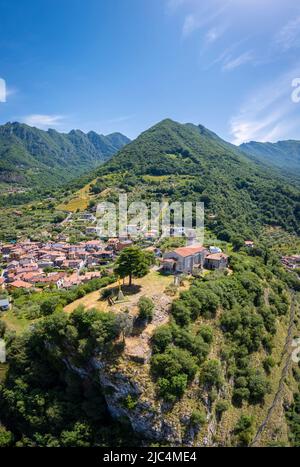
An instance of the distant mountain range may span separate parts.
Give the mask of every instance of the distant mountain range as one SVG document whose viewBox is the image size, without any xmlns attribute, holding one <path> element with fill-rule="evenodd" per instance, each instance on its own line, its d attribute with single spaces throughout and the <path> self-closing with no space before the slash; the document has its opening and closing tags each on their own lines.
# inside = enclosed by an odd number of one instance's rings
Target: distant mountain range
<svg viewBox="0 0 300 467">
<path fill-rule="evenodd" d="M 105 188 L 109 184 L 107 175 L 118 174 L 112 188 L 118 187 L 133 192 L 134 196 L 147 200 L 160 200 L 165 197 L 171 200 L 199 200 L 205 202 L 206 212 L 214 214 L 212 224 L 215 231 L 226 240 L 234 235 L 241 235 L 245 237 L 263 225 L 279 225 L 286 229 L 299 232 L 300 208 L 300 191 L 276 172 L 262 165 L 248 156 L 238 148 L 223 140 L 205 127 L 191 124 L 180 124 L 171 120 L 164 120 L 143 133 L 135 140 L 126 146 L 96 171 L 91 177 L 98 176 L 100 188 Z"/>
<path fill-rule="evenodd" d="M 99 165 L 107 160 L 131 140 L 119 133 L 114 133 L 106 136 L 98 134 L 92 131 L 86 134 L 79 130 L 73 130 L 67 134 L 60 133 L 52 129 L 45 131 L 18 123 L 8 123 L 0 127 L 0 188 L 11 187 L 50 187 L 70 180 Z"/>
<path fill-rule="evenodd" d="M 282 141 L 275 143 L 266 143 L 252 142 L 240 145 L 240 149 L 252 158 L 252 159 L 265 164 L 274 166 L 286 172 L 296 172 L 300 173 L 300 141 L 289 140 L 287 141 Z"/>
<path fill-rule="evenodd" d="M 77 188 L 96 178 L 99 185 L 95 192 L 99 192 L 108 185 L 117 192 L 119 188 L 131 192 L 141 199 L 160 200 L 164 197 L 174 200 L 199 200 L 205 202 L 206 211 L 216 215 L 212 217 L 213 227 L 225 240 L 233 234 L 248 236 L 262 225 L 279 225 L 286 229 L 299 233 L 300 207 L 299 184 L 285 176 L 287 172 L 299 174 L 300 142 L 288 141 L 275 144 L 267 143 L 254 143 L 244 144 L 239 148 L 225 141 L 202 125 L 182 124 L 166 119 L 144 132 L 134 142 L 119 133 L 103 136 L 91 131 L 86 134 L 79 130 L 73 130 L 66 135 L 53 130 L 44 131 L 17 123 L 9 123 L 0 127 L 0 191 L 5 192 L 8 187 L 49 188 L 72 182 Z M 15 202 L 26 202 L 22 197 Z M 113 173 L 117 174 L 116 178 L 109 177 Z"/>
</svg>

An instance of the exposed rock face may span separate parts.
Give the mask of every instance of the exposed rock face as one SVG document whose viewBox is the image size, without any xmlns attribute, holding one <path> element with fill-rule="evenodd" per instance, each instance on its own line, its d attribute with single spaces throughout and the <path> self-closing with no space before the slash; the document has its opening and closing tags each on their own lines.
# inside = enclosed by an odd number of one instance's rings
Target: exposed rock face
<svg viewBox="0 0 300 467">
<path fill-rule="evenodd" d="M 92 359 L 86 368 L 78 368 L 69 360 L 64 363 L 84 379 L 96 377 L 100 384 L 111 416 L 117 420 L 128 420 L 134 432 L 141 436 L 147 443 L 153 441 L 165 443 L 169 443 L 173 446 L 193 446 L 198 433 L 197 427 L 191 426 L 190 422 L 193 409 L 196 409 L 199 400 L 198 393 L 199 385 L 195 381 L 195 388 L 191 387 L 182 399 L 172 406 L 157 398 L 155 387 L 151 377 L 150 366 L 151 349 L 150 340 L 156 327 L 168 322 L 171 299 L 165 295 L 161 296 L 152 296 L 155 306 L 153 321 L 139 336 L 127 338 L 123 356 L 112 362 L 100 355 Z"/>
<path fill-rule="evenodd" d="M 143 437 L 150 440 L 169 442 L 174 445 L 178 445 L 182 444 L 181 422 L 177 418 L 170 417 L 161 401 L 157 401 L 152 383 L 146 370 L 146 365 L 135 365 L 131 362 L 124 362 L 124 366 L 121 364 L 119 368 L 110 368 L 98 360 L 94 360 L 93 364 L 97 370 L 108 408 L 113 418 L 118 419 L 128 419 L 134 431 Z M 132 402 L 129 408 L 128 399 Z"/>
</svg>

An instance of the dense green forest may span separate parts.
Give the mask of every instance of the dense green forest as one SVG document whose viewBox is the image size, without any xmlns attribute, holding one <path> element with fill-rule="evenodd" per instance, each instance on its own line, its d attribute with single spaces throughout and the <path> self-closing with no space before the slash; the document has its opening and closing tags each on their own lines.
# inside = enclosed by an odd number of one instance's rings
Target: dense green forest
<svg viewBox="0 0 300 467">
<path fill-rule="evenodd" d="M 299 172 L 300 166 L 300 141 L 288 140 L 290 141 L 280 141 L 277 143 L 265 143 L 255 142 L 245 143 L 240 146 L 240 149 L 254 159 L 279 168 L 286 172 Z"/>
<path fill-rule="evenodd" d="M 96 193 L 108 187 L 134 192 L 134 196 L 148 201 L 166 198 L 172 201 L 204 201 L 207 216 L 206 224 L 216 232 L 218 236 L 226 241 L 237 235 L 247 236 L 257 234 L 263 225 L 278 225 L 291 232 L 299 233 L 300 194 L 299 187 L 289 183 L 275 172 L 266 169 L 252 161 L 235 147 L 224 141 L 202 126 L 184 125 L 169 120 L 165 120 L 151 128 L 127 146 L 98 170 L 98 180 L 94 188 Z"/>
<path fill-rule="evenodd" d="M 5 385 L 0 387 L 0 404 L 1 420 L 7 428 L 0 428 L 0 446 L 15 446 L 69 447 L 108 446 L 113 436 L 115 446 L 122 445 L 131 446 L 135 441 L 135 437 L 129 426 L 114 423 L 107 410 L 100 384 L 93 373 L 88 373 L 89 360 L 99 352 L 105 355 L 119 354 L 116 339 L 121 331 L 117 316 L 92 310 L 88 314 L 82 308 L 69 315 L 57 312 L 34 326 L 32 331 L 8 342 L 8 355 L 10 363 Z M 72 365 L 85 368 L 87 374 L 84 379 L 72 369 Z M 70 358 L 69 366 L 65 360 Z"/>
<path fill-rule="evenodd" d="M 34 190 L 51 186 L 54 187 L 58 184 L 68 181 L 91 169 L 96 167 L 108 159 L 130 141 L 127 137 L 117 133 L 105 136 L 92 132 L 86 134 L 78 130 L 74 130 L 67 134 L 60 133 L 54 130 L 44 131 L 24 124 L 14 123 L 8 123 L 0 127 L 0 185 L 3 189 L 11 187 L 19 191 L 30 188 Z"/>
</svg>

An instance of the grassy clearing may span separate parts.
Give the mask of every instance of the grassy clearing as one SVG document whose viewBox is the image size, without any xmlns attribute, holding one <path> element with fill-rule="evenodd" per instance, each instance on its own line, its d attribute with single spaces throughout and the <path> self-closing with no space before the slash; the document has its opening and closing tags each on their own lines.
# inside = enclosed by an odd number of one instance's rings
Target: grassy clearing
<svg viewBox="0 0 300 467">
<path fill-rule="evenodd" d="M 5 323 L 7 326 L 9 330 L 14 331 L 18 334 L 20 334 L 26 330 L 33 322 L 28 320 L 24 317 L 20 317 L 16 316 L 12 310 L 11 310 L 6 313 L 3 314 L 1 318 Z"/>
<path fill-rule="evenodd" d="M 171 177 L 167 175 L 155 176 L 149 175 L 145 175 L 142 177 L 145 182 L 158 182 L 166 180 L 170 178 Z"/>
<path fill-rule="evenodd" d="M 94 184 L 96 180 L 93 180 L 92 182 L 82 188 L 82 189 L 75 193 L 73 198 L 67 202 L 62 204 L 58 205 L 56 209 L 62 211 L 74 212 L 79 211 L 77 210 L 82 211 L 86 210 L 92 197 L 90 193 L 90 189 L 93 184 Z"/>
<path fill-rule="evenodd" d="M 133 281 L 134 283 L 132 288 L 126 287 L 121 287 L 125 296 L 126 301 L 111 307 L 109 306 L 106 300 L 100 300 L 100 291 L 93 292 L 78 300 L 66 306 L 64 310 L 68 313 L 73 312 L 77 307 L 82 305 L 87 309 L 95 308 L 101 311 L 119 311 L 125 307 L 130 307 L 137 302 L 141 295 L 151 296 L 163 294 L 166 288 L 173 283 L 173 276 L 165 276 L 156 271 L 151 271 L 147 276 Z M 116 282 L 106 288 L 111 289 L 118 287 L 118 283 Z"/>
</svg>

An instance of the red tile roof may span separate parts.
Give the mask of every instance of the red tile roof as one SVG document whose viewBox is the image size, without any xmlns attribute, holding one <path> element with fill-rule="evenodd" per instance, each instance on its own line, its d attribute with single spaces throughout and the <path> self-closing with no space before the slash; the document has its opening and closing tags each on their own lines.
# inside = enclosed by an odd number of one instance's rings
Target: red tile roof
<svg viewBox="0 0 300 467">
<path fill-rule="evenodd" d="M 19 280 L 17 281 L 15 281 L 10 284 L 10 286 L 17 288 L 32 288 L 32 284 L 30 284 L 26 282 Z"/>
<path fill-rule="evenodd" d="M 200 245 L 193 245 L 195 246 L 182 247 L 175 249 L 174 252 L 179 255 L 183 257 L 186 257 L 194 255 L 198 253 L 200 253 L 206 250 L 206 248 Z"/>
</svg>

